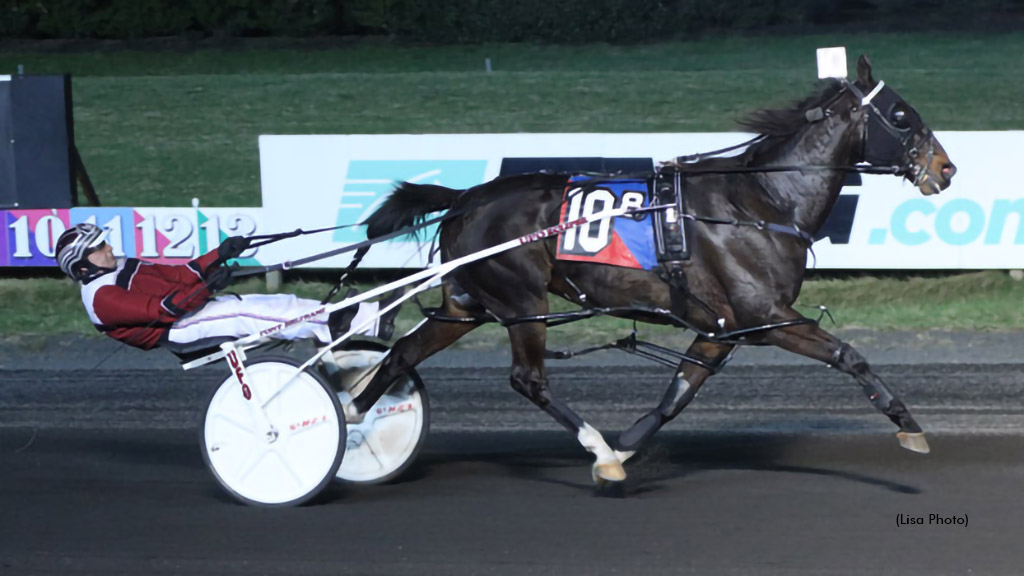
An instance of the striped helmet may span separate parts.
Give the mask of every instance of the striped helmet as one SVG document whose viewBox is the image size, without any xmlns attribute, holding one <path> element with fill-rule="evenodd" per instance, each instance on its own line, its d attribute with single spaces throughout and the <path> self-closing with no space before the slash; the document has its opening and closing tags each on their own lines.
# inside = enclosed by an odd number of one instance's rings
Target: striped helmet
<svg viewBox="0 0 1024 576">
<path fill-rule="evenodd" d="M 84 222 L 71 227 L 61 234 L 56 243 L 56 259 L 61 270 L 68 276 L 76 281 L 85 282 L 99 275 L 108 271 L 95 265 L 88 261 L 88 255 L 105 242 L 108 231 L 90 223 Z"/>
</svg>

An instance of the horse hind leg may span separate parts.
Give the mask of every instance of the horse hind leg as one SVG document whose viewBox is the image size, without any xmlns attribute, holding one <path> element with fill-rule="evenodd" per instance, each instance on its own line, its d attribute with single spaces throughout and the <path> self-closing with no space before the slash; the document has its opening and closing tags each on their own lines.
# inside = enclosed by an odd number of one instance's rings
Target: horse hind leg
<svg viewBox="0 0 1024 576">
<path fill-rule="evenodd" d="M 686 356 L 692 360 L 682 360 L 659 405 L 636 421 L 631 427 L 620 434 L 616 443 L 616 450 L 621 461 L 625 461 L 665 424 L 675 418 L 695 397 L 698 391 L 707 378 L 715 373 L 736 346 L 712 342 L 699 336 L 689 347 Z"/>
<path fill-rule="evenodd" d="M 766 337 L 767 341 L 782 348 L 826 363 L 855 378 L 872 405 L 899 427 L 897 438 L 902 447 L 918 453 L 928 453 L 930 449 L 923 432 L 905 405 L 881 378 L 872 371 L 866 359 L 853 347 L 830 334 L 816 325 L 804 324 L 771 330 Z"/>
<path fill-rule="evenodd" d="M 451 322 L 428 319 L 397 341 L 381 362 L 373 377 L 363 390 L 356 396 L 351 404 L 352 414 L 346 414 L 356 420 L 370 409 L 390 387 L 393 382 L 428 357 L 452 344 L 461 337 L 475 328 L 477 324 L 466 322 Z M 449 306 L 445 310 L 445 314 L 456 316 L 465 316 L 464 312 L 459 311 Z"/>
<path fill-rule="evenodd" d="M 553 396 L 549 387 L 544 360 L 546 341 L 546 324 L 533 322 L 511 325 L 508 330 L 512 348 L 513 364 L 510 380 L 512 388 L 524 396 L 577 437 L 581 445 L 596 457 L 592 469 L 592 480 L 599 485 L 609 482 L 622 482 L 627 476 L 620 460 L 598 431 L 587 423 L 571 409 Z"/>
</svg>

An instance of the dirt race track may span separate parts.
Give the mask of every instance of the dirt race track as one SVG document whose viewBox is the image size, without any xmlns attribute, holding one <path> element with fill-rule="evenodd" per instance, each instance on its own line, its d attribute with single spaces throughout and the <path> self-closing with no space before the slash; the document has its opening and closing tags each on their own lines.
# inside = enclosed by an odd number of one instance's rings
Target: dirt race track
<svg viewBox="0 0 1024 576">
<path fill-rule="evenodd" d="M 207 390 L 223 376 L 221 366 L 184 374 L 162 352 L 118 354 L 92 369 L 109 348 L 96 342 L 56 341 L 29 349 L 5 343 L 0 355 L 0 574 L 921 574 L 1021 574 L 1024 570 L 1024 464 L 1024 364 L 1015 359 L 1024 335 L 881 335 L 861 334 L 855 340 L 878 371 L 902 395 L 929 434 L 933 454 L 923 456 L 900 450 L 888 421 L 872 409 L 852 380 L 826 368 L 764 350 L 745 350 L 638 459 L 627 464 L 629 478 L 619 490 L 595 492 L 589 480 L 589 459 L 576 442 L 509 389 L 504 352 L 448 352 L 422 368 L 433 405 L 432 435 L 416 464 L 399 482 L 384 487 L 332 487 L 312 505 L 294 509 L 254 509 L 232 503 L 202 464 L 196 433 L 198 407 Z M 555 391 L 603 431 L 620 430 L 658 400 L 670 371 L 622 356 L 603 355 L 551 365 Z M 923 525 L 897 525 L 900 516 L 923 519 Z"/>
</svg>

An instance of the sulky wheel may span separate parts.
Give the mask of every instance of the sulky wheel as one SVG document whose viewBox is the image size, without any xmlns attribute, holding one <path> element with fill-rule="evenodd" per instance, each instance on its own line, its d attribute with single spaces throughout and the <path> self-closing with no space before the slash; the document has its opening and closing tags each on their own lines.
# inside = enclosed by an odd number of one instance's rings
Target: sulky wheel
<svg viewBox="0 0 1024 576">
<path fill-rule="evenodd" d="M 296 373 L 299 363 L 285 357 L 263 357 L 246 366 L 248 389 L 243 389 L 233 375 L 226 378 L 213 392 L 207 404 L 199 434 L 204 461 L 222 487 L 235 498 L 249 505 L 284 506 L 301 504 L 319 493 L 335 475 L 343 457 L 345 444 L 345 420 L 336 394 L 320 376 L 309 370 Z"/>
<path fill-rule="evenodd" d="M 405 377 L 396 381 L 389 390 L 364 416 L 362 421 L 347 424 L 347 442 L 345 456 L 336 478 L 344 482 L 360 484 L 375 484 L 387 482 L 397 477 L 407 469 L 415 459 L 425 441 L 429 427 L 429 402 L 423 382 L 414 370 L 410 370 Z M 372 342 L 358 341 L 349 344 L 347 349 L 333 351 L 333 363 L 325 363 L 324 367 L 339 390 L 338 397 L 342 404 L 348 404 L 374 374 L 376 366 L 387 352 L 387 348 Z"/>
</svg>

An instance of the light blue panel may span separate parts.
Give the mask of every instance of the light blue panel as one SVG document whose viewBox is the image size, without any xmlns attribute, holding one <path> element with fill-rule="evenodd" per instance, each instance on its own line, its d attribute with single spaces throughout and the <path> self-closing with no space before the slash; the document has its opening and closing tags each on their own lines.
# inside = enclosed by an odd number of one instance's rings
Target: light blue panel
<svg viewBox="0 0 1024 576">
<path fill-rule="evenodd" d="M 108 240 L 115 249 L 115 256 L 119 256 L 136 257 L 133 209 L 129 207 L 115 207 L 111 208 L 95 207 L 75 207 L 70 210 L 70 224 L 74 225 L 83 222 L 90 222 L 103 227 L 108 227 L 111 231 Z"/>
<path fill-rule="evenodd" d="M 415 183 L 439 185 L 459 190 L 482 184 L 487 166 L 487 160 L 354 160 L 349 162 L 347 175 L 340 196 L 336 225 L 355 224 L 365 220 L 394 188 L 397 183 L 404 181 Z M 351 243 L 365 240 L 365 226 L 359 226 L 335 231 L 333 241 L 341 243 Z M 421 237 L 431 237 L 437 228 L 431 227 L 421 232 Z"/>
</svg>

